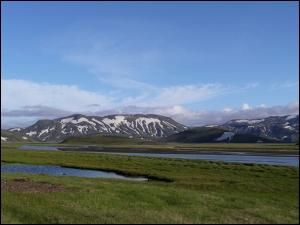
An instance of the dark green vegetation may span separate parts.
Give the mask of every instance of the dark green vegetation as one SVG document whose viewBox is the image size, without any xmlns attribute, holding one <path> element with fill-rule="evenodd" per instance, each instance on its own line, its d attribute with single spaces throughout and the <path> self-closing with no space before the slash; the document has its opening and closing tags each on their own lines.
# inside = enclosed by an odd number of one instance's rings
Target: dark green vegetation
<svg viewBox="0 0 300 225">
<path fill-rule="evenodd" d="M 219 128 L 199 127 L 197 128 L 192 128 L 182 132 L 175 134 L 172 135 L 166 138 L 166 141 L 173 142 L 185 143 L 189 143 L 210 142 L 219 137 L 223 134 L 225 130 Z"/>
<path fill-rule="evenodd" d="M 299 223 L 299 169 L 291 167 L 268 166 L 251 164 L 247 165 L 212 162 L 134 157 L 81 153 L 38 151 L 24 151 L 16 150 L 17 144 L 7 144 L 1 146 L 1 163 L 23 163 L 57 165 L 80 168 L 99 169 L 117 171 L 125 174 L 144 175 L 152 177 L 168 179 L 173 182 L 152 181 L 140 183 L 106 179 L 93 179 L 69 177 L 52 177 L 44 175 L 1 174 L 1 190 L 3 185 L 3 191 L 1 191 L 1 223 Z M 50 187 L 54 190 L 47 188 L 43 190 L 43 186 Z M 13 184 L 17 187 L 8 188 Z"/>
<path fill-rule="evenodd" d="M 92 135 L 75 137 L 71 137 L 67 138 L 63 141 L 60 143 L 67 144 L 93 144 L 112 145 L 110 144 L 119 145 L 125 145 L 140 144 L 138 145 L 145 144 L 152 144 L 156 143 L 155 141 L 139 139 L 135 138 L 130 138 L 122 136 L 100 135 L 102 134 L 98 135 Z"/>
<path fill-rule="evenodd" d="M 221 128 L 209 127 L 200 127 L 196 128 L 192 128 L 182 132 L 175 134 L 171 135 L 164 140 L 170 142 L 187 143 L 204 143 L 219 142 L 215 140 L 223 134 L 223 133 L 227 131 L 227 130 Z M 225 140 L 222 142 L 241 143 L 254 143 L 258 142 L 271 143 L 279 142 L 274 140 L 256 136 L 255 135 L 245 134 L 236 134 L 229 140 Z"/>
<path fill-rule="evenodd" d="M 249 152 L 272 153 L 299 154 L 299 146 L 293 143 L 289 144 L 289 143 L 280 144 L 282 143 L 189 143 L 169 142 L 165 142 L 156 140 L 144 140 L 133 138 L 122 137 L 114 136 L 92 135 L 87 136 L 75 137 L 66 139 L 65 141 L 59 144 L 55 143 L 35 143 L 38 145 L 72 146 L 73 145 L 93 145 L 97 146 L 106 147 L 109 151 L 109 148 L 118 148 L 123 150 L 130 149 L 140 149 L 158 151 L 171 151 L 178 150 L 185 151 L 183 150 L 202 151 L 228 151 Z"/>
</svg>

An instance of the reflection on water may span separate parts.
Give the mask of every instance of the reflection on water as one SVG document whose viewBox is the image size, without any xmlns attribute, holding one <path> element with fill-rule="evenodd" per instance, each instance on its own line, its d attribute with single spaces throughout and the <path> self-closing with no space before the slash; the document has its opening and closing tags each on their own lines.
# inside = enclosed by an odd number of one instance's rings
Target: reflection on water
<svg viewBox="0 0 300 225">
<path fill-rule="evenodd" d="M 44 174 L 56 176 L 73 176 L 91 178 L 107 178 L 118 179 L 136 181 L 147 181 L 148 179 L 149 178 L 139 177 L 132 177 L 120 175 L 113 172 L 108 172 L 97 170 L 80 169 L 68 168 L 58 166 L 40 165 L 17 164 L 4 164 L 6 165 L 1 165 L 1 172 L 19 173 L 40 174 Z"/>
<path fill-rule="evenodd" d="M 56 151 L 58 150 L 57 147 L 49 146 L 44 146 L 28 145 L 24 145 L 22 146 L 18 149 L 25 150 L 39 150 L 52 151 Z"/>
<path fill-rule="evenodd" d="M 105 154 L 114 154 L 132 156 L 154 157 L 163 158 L 175 158 L 179 159 L 202 160 L 221 161 L 225 162 L 248 163 L 266 164 L 273 165 L 295 166 L 299 166 L 299 157 L 297 156 L 275 156 L 257 155 L 233 154 L 196 154 L 168 154 L 146 153 L 113 153 L 105 152 Z"/>
<path fill-rule="evenodd" d="M 99 148 L 99 152 L 98 150 L 97 153 L 122 155 L 133 156 L 153 157 L 164 158 L 189 159 L 192 160 L 203 160 L 222 161 L 226 162 L 247 163 L 267 164 L 271 165 L 294 166 L 299 166 L 299 155 L 276 155 L 260 154 L 255 155 L 255 153 L 250 153 L 252 154 L 241 152 L 216 152 L 212 153 L 208 152 L 190 153 L 189 154 L 183 153 L 178 153 L 174 154 L 170 153 L 129 153 L 119 153 L 116 151 L 110 153 L 108 149 L 104 150 Z M 33 146 L 25 145 L 20 147 L 20 149 L 25 150 L 37 150 L 58 151 L 58 147 L 48 146 Z M 89 152 L 90 147 L 73 146 L 75 147 L 59 147 L 62 149 L 72 149 L 83 150 L 79 152 Z M 95 147 L 92 147 L 93 151 L 95 150 Z"/>
</svg>

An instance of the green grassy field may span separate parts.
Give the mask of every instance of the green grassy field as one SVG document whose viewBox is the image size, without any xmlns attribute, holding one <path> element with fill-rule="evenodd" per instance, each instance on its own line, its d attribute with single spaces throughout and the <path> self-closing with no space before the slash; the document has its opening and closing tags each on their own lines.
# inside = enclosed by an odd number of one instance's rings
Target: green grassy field
<svg viewBox="0 0 300 225">
<path fill-rule="evenodd" d="M 1 189 L 3 183 L 25 181 L 31 185 L 42 186 L 48 183 L 61 188 L 57 191 L 51 192 L 21 188 L 1 191 L 1 223 L 299 223 L 299 168 L 249 164 L 248 165 L 189 160 L 146 158 L 83 153 L 39 151 L 24 151 L 16 150 L 17 144 L 6 144 L 1 146 L 1 163 L 23 163 L 57 165 L 80 168 L 101 169 L 115 171 L 125 174 L 142 175 L 168 180 L 173 182 L 154 181 L 142 182 L 123 181 L 108 179 L 94 179 L 70 177 L 54 177 L 43 175 L 1 174 Z"/>
</svg>

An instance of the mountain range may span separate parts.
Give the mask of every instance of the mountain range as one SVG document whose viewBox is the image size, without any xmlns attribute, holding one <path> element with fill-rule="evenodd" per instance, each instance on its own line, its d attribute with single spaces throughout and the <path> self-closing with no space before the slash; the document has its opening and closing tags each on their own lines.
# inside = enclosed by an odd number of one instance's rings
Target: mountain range
<svg viewBox="0 0 300 225">
<path fill-rule="evenodd" d="M 112 115 L 100 117 L 98 116 L 87 116 L 78 114 L 52 120 L 40 120 L 28 127 L 24 128 L 14 128 L 6 130 L 1 130 L 1 142 L 17 140 L 51 141 L 60 142 L 71 137 L 77 137 L 98 135 L 115 136 L 129 138 L 151 140 L 158 140 L 174 142 L 201 143 L 208 142 L 298 142 L 299 138 L 299 115 L 275 116 L 258 119 L 238 119 L 229 121 L 221 125 L 209 125 L 201 127 L 188 127 L 183 125 L 168 117 L 152 114 L 142 114 Z"/>
<path fill-rule="evenodd" d="M 38 141 L 61 141 L 70 136 L 78 136 L 98 134 L 125 136 L 131 138 L 159 138 L 166 137 L 172 134 L 183 131 L 188 128 L 170 118 L 164 116 L 148 114 L 120 115 L 111 115 L 102 117 L 92 116 L 87 116 L 79 114 L 75 114 L 67 117 L 50 120 L 39 120 L 34 124 L 23 129 L 21 128 L 17 128 L 9 129 L 8 131 L 27 136 Z"/>
</svg>

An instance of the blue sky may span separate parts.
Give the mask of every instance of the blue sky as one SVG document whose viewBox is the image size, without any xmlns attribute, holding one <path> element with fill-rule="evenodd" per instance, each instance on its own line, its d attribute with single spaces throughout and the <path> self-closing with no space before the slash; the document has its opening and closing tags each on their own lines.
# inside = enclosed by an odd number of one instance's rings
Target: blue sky
<svg viewBox="0 0 300 225">
<path fill-rule="evenodd" d="M 5 2 L 1 2 L 1 33 L 2 37 L 1 60 L 2 65 L 1 78 L 3 86 L 1 111 L 9 115 L 9 111 L 25 110 L 31 107 L 48 107 L 58 110 L 69 111 L 96 112 L 133 106 L 146 108 L 179 107 L 184 111 L 194 112 L 203 110 L 224 111 L 251 109 L 259 107 L 273 107 L 298 103 L 299 85 L 299 7 L 297 2 L 173 2 Z M 66 91 L 58 91 L 61 87 Z M 71 104 L 70 99 L 77 103 Z"/>
</svg>

